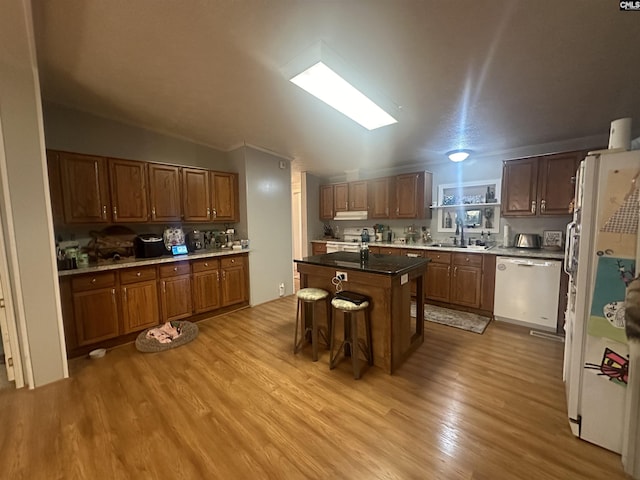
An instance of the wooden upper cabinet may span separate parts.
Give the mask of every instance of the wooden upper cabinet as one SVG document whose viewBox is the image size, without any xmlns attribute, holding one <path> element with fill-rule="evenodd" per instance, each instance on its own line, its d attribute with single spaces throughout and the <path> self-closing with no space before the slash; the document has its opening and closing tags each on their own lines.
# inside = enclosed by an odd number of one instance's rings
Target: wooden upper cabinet
<svg viewBox="0 0 640 480">
<path fill-rule="evenodd" d="M 537 212 L 538 167 L 538 158 L 534 157 L 525 159 L 506 161 L 503 167 L 502 190 L 502 216 L 535 216 Z"/>
<path fill-rule="evenodd" d="M 334 212 L 349 211 L 349 187 L 348 183 L 343 183 L 339 184 L 334 184 Z"/>
<path fill-rule="evenodd" d="M 320 198 L 319 202 L 320 206 L 320 220 L 333 220 L 334 216 L 334 185 L 320 185 Z"/>
<path fill-rule="evenodd" d="M 181 213 L 180 180 L 179 176 L 180 168 L 176 166 L 148 163 L 149 193 L 149 199 L 151 214 L 151 221 L 164 222 L 176 222 L 181 220 Z"/>
<path fill-rule="evenodd" d="M 408 219 L 416 219 L 431 218 L 431 209 L 426 207 L 425 202 L 431 204 L 432 196 L 432 176 L 431 172 L 419 172 L 415 173 L 399 175 L 395 177 L 396 193 L 395 218 Z"/>
<path fill-rule="evenodd" d="M 239 220 L 238 209 L 238 175 L 234 173 L 210 172 L 212 201 L 211 219 L 215 221 L 236 222 Z"/>
<path fill-rule="evenodd" d="M 182 215 L 184 221 L 203 222 L 209 222 L 211 219 L 210 186 L 209 177 L 209 171 L 201 169 L 186 168 L 182 168 Z"/>
<path fill-rule="evenodd" d="M 391 203 L 391 194 L 393 186 L 393 179 L 389 177 L 370 180 L 368 185 L 369 205 L 369 218 L 376 219 L 385 219 L 389 218 L 390 213 L 393 209 L 393 205 Z"/>
<path fill-rule="evenodd" d="M 348 183 L 349 210 L 356 211 L 364 211 L 368 210 L 367 183 L 367 181 L 356 181 Z"/>
<path fill-rule="evenodd" d="M 87 155 L 63 152 L 59 152 L 60 167 L 63 189 L 65 223 L 107 223 L 111 221 L 111 207 L 108 188 L 108 177 L 107 162 L 105 158 Z"/>
<path fill-rule="evenodd" d="M 64 205 L 62 187 L 62 181 L 60 167 L 59 153 L 54 151 L 47 150 L 47 165 L 49 181 L 49 187 L 52 213 L 53 225 L 59 225 L 64 224 Z"/>
<path fill-rule="evenodd" d="M 146 222 L 148 219 L 147 196 L 147 186 L 146 163 L 137 161 L 118 159 L 108 159 L 109 166 L 111 193 L 112 211 L 112 218 L 114 222 L 132 223 L 133 222 Z"/>
<path fill-rule="evenodd" d="M 587 152 L 569 152 L 569 153 L 546 156 L 542 158 L 539 168 L 539 193 L 538 198 L 540 215 L 570 215 L 570 205 L 574 197 L 575 183 L 575 178 L 579 162 Z"/>
<path fill-rule="evenodd" d="M 574 196 L 575 178 L 577 168 L 580 161 L 587 152 L 581 151 L 576 151 L 558 154 L 514 160 L 504 162 L 502 190 L 502 216 L 547 216 L 570 215 L 570 204 Z"/>
</svg>

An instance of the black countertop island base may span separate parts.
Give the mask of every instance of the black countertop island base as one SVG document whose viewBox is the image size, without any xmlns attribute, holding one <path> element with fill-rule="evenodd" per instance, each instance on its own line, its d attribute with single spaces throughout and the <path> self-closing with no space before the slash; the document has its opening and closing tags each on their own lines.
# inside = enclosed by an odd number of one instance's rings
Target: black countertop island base
<svg viewBox="0 0 640 480">
<path fill-rule="evenodd" d="M 338 252 L 307 257 L 301 260 L 295 260 L 300 277 L 300 288 L 314 287 L 323 289 L 335 294 L 336 289 L 332 281 L 339 270 L 347 273 L 347 279 L 341 282 L 343 290 L 364 294 L 370 298 L 370 308 L 374 364 L 390 374 L 402 364 L 424 341 L 424 281 L 428 260 L 423 258 L 418 258 L 370 254 L 368 261 L 361 263 L 359 254 L 351 252 Z M 416 307 L 416 317 L 411 317 L 411 302 L 412 292 L 415 296 Z M 339 314 L 333 316 L 337 326 L 342 324 Z M 336 341 L 343 329 L 336 327 Z"/>
</svg>

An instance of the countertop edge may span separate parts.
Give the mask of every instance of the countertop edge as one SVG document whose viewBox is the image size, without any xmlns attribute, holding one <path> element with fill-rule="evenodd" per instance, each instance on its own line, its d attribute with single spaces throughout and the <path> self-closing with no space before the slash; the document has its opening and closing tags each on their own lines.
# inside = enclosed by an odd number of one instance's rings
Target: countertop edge
<svg viewBox="0 0 640 480">
<path fill-rule="evenodd" d="M 194 260 L 202 258 L 207 258 L 242 254 L 249 253 L 252 249 L 244 249 L 240 250 L 217 250 L 195 253 L 190 253 L 186 255 L 171 257 L 171 256 L 142 259 L 129 260 L 115 263 L 109 263 L 96 265 L 92 265 L 88 267 L 68 270 L 58 270 L 58 276 L 61 277 L 91 273 L 135 267 Z"/>
<path fill-rule="evenodd" d="M 464 249 L 453 247 L 436 247 L 424 244 L 400 244 L 384 242 L 372 242 L 368 244 L 370 248 L 374 246 L 382 247 L 414 249 L 422 250 L 443 251 L 462 253 L 471 253 L 486 254 L 500 256 L 542 258 L 560 260 L 564 260 L 564 250 L 559 251 L 540 249 L 520 249 L 512 247 L 495 246 L 485 250 L 479 249 Z M 326 243 L 332 241 L 340 241 L 338 240 L 328 240 L 321 239 L 317 240 L 311 240 L 312 243 Z"/>
</svg>

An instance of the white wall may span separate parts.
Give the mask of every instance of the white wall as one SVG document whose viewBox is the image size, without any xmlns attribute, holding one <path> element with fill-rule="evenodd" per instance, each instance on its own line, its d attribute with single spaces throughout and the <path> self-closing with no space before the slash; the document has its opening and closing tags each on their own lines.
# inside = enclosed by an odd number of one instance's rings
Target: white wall
<svg viewBox="0 0 640 480">
<path fill-rule="evenodd" d="M 292 263 L 291 178 L 290 162 L 275 155 L 244 146 L 245 159 L 247 224 L 251 250 L 250 256 L 251 290 L 251 305 L 257 305 L 279 297 L 279 284 L 284 283 L 286 296 L 293 293 Z M 282 161 L 285 168 L 279 168 Z"/>
<path fill-rule="evenodd" d="M 64 346 L 55 262 L 53 233 L 45 162 L 40 93 L 37 74 L 30 2 L 26 0 L 4 0 L 0 20 L 0 103 L 6 162 L 6 180 L 8 184 L 8 202 L 3 204 L 5 237 L 10 249 L 14 243 L 16 256 L 9 261 L 11 281 L 18 322 L 24 324 L 33 375 L 33 387 L 61 379 L 67 375 L 66 352 Z M 7 212 L 14 224 L 7 227 Z"/>
</svg>

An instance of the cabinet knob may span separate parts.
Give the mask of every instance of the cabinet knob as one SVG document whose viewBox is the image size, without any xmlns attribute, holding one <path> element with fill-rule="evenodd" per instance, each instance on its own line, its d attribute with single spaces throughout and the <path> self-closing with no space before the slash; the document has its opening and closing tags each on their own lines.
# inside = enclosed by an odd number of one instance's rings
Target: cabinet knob
<svg viewBox="0 0 640 480">
<path fill-rule="evenodd" d="M 137 272 L 136 275 L 138 277 L 142 276 L 141 275 L 141 272 Z"/>
<path fill-rule="evenodd" d="M 217 211 L 215 207 L 213 209 L 213 218 L 216 218 L 217 216 Z"/>
<path fill-rule="evenodd" d="M 206 267 L 210 266 L 209 265 L 208 262 L 205 262 L 204 265 Z"/>
<path fill-rule="evenodd" d="M 113 209 L 113 215 L 114 219 L 117 219 L 117 206 L 114 206 Z"/>
<path fill-rule="evenodd" d="M 469 257 L 466 257 L 465 260 L 467 262 L 469 262 Z"/>
<path fill-rule="evenodd" d="M 152 218 L 155 219 L 156 217 L 156 210 L 155 206 L 153 207 L 152 208 L 151 212 L 152 214 Z"/>
<path fill-rule="evenodd" d="M 95 284 L 97 280 L 96 278 L 92 278 L 91 283 L 94 284 Z"/>
<path fill-rule="evenodd" d="M 541 213 L 545 213 L 546 207 L 546 202 L 545 200 L 541 200 Z"/>
<path fill-rule="evenodd" d="M 536 202 L 534 199 L 531 203 L 531 213 L 534 214 L 536 213 Z"/>
<path fill-rule="evenodd" d="M 105 219 L 106 219 L 107 211 L 107 206 L 105 205 L 103 205 L 102 210 L 102 218 Z"/>
<path fill-rule="evenodd" d="M 209 207 L 208 206 L 206 210 L 207 212 L 207 218 L 210 218 L 211 215 L 211 211 Z"/>
<path fill-rule="evenodd" d="M 235 263 L 235 259 L 231 259 L 231 263 Z"/>
<path fill-rule="evenodd" d="M 175 272 L 179 271 L 178 270 L 178 267 L 174 267 L 173 270 Z"/>
</svg>

